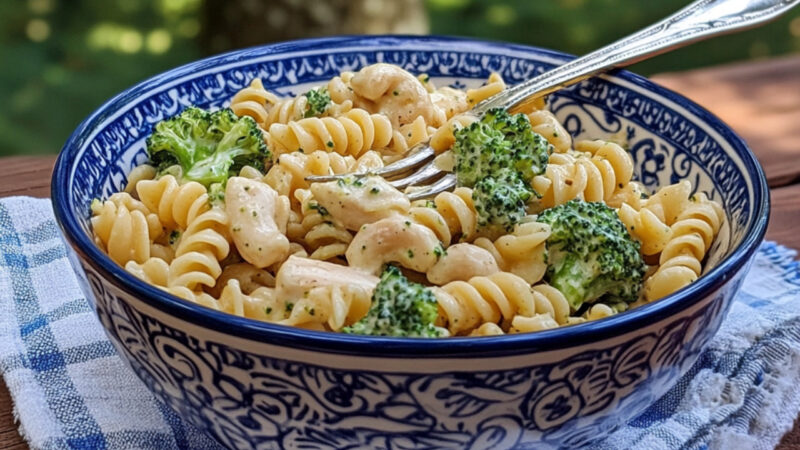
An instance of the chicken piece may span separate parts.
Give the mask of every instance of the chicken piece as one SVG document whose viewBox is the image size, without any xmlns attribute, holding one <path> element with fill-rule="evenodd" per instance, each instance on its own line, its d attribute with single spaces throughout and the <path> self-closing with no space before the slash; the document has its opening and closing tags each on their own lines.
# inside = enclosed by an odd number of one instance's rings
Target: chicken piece
<svg viewBox="0 0 800 450">
<path fill-rule="evenodd" d="M 433 124 L 436 113 L 433 103 L 429 94 L 422 83 L 413 75 L 399 67 L 383 63 L 379 63 L 365 67 L 355 74 L 350 81 L 350 85 L 357 97 L 356 106 L 364 108 L 373 113 L 381 113 L 387 116 L 395 128 L 412 122 L 418 117 L 422 116 L 427 124 Z"/>
<path fill-rule="evenodd" d="M 346 258 L 350 265 L 377 275 L 386 262 L 396 262 L 404 267 L 420 272 L 427 272 L 437 261 L 439 257 L 443 252 L 440 242 L 434 232 L 425 226 L 416 223 L 403 216 L 398 215 L 363 226 L 352 240 L 346 252 Z"/>
<path fill-rule="evenodd" d="M 325 208 L 330 215 L 349 230 L 357 231 L 364 225 L 398 214 L 407 214 L 410 208 L 410 203 L 407 196 L 392 186 L 380 176 L 370 176 L 356 179 L 311 184 L 310 189 L 319 205 Z"/>
<path fill-rule="evenodd" d="M 441 285 L 457 280 L 466 281 L 476 276 L 486 276 L 500 271 L 495 259 L 490 252 L 478 246 L 467 243 L 460 243 L 448 247 L 445 253 L 427 273 L 427 280 L 434 284 Z"/>
<path fill-rule="evenodd" d="M 290 243 L 285 234 L 289 213 L 289 201 L 285 196 L 281 196 L 267 184 L 242 177 L 233 177 L 228 180 L 225 193 L 226 211 L 229 217 L 230 233 L 238 251 L 244 260 L 259 268 L 264 268 L 284 259 L 288 256 Z"/>
</svg>

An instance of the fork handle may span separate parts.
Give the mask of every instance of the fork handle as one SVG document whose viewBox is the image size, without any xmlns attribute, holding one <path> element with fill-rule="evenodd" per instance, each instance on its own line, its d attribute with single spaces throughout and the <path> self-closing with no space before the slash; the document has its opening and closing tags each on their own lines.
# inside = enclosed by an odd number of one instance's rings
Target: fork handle
<svg viewBox="0 0 800 450">
<path fill-rule="evenodd" d="M 571 61 L 508 89 L 478 104 L 472 111 L 479 116 L 492 108 L 503 107 L 513 112 L 530 110 L 535 99 L 613 68 L 625 66 L 685 45 L 714 36 L 757 25 L 775 18 L 797 5 L 800 0 L 698 0 L 660 22 L 577 59 Z"/>
</svg>

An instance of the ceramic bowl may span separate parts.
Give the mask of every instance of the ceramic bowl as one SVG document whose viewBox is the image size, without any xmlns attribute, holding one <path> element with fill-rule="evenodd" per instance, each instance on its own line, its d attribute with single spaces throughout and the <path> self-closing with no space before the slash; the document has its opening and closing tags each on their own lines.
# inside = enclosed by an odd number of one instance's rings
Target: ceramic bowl
<svg viewBox="0 0 800 450">
<path fill-rule="evenodd" d="M 628 140 L 639 180 L 651 189 L 684 179 L 723 204 L 728 217 L 709 254 L 706 272 L 698 281 L 666 298 L 604 320 L 543 332 L 496 337 L 425 340 L 368 337 L 310 331 L 237 318 L 192 304 L 139 281 L 112 262 L 91 240 L 88 204 L 121 189 L 131 168 L 145 161 L 145 139 L 155 123 L 192 105 L 210 108 L 224 107 L 235 92 L 257 77 L 278 94 L 297 94 L 342 72 L 380 61 L 429 74 L 437 85 L 478 86 L 495 70 L 511 85 L 571 59 L 562 53 L 517 45 L 436 37 L 345 37 L 284 43 L 242 50 L 188 64 L 145 81 L 108 101 L 79 126 L 62 150 L 53 175 L 52 196 L 56 216 L 72 248 L 71 259 L 85 291 L 116 349 L 154 394 L 190 422 L 229 447 L 359 448 L 377 445 L 402 448 L 506 448 L 534 442 L 536 448 L 580 445 L 601 437 L 643 412 L 686 372 L 719 327 L 765 233 L 768 214 L 768 190 L 762 170 L 750 150 L 724 123 L 692 102 L 637 75 L 620 71 L 587 81 L 551 96 L 551 109 L 575 138 L 602 137 L 622 132 Z"/>
</svg>

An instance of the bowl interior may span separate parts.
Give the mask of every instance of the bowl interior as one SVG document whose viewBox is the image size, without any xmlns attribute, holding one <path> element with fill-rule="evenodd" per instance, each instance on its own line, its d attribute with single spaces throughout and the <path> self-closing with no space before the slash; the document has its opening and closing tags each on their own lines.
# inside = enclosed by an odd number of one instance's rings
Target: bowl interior
<svg viewBox="0 0 800 450">
<path fill-rule="evenodd" d="M 226 107 L 235 92 L 260 77 L 268 89 L 284 95 L 296 95 L 341 73 L 376 62 L 394 63 L 414 73 L 426 72 L 437 86 L 470 87 L 481 85 L 491 72 L 499 72 L 507 83 L 516 84 L 568 60 L 569 56 L 549 51 L 514 45 L 434 37 L 363 37 L 303 41 L 244 50 L 200 61 L 157 76 L 113 98 L 83 123 L 66 144 L 56 170 L 53 189 L 56 208 L 68 234 L 80 251 L 90 258 L 104 259 L 104 266 L 114 264 L 92 245 L 88 207 L 93 198 L 105 198 L 125 185 L 128 171 L 146 160 L 145 140 L 155 123 L 191 105 L 212 108 Z M 688 178 L 699 192 L 723 203 L 728 219 L 708 256 L 707 273 L 726 259 L 753 234 L 763 233 L 766 185 L 759 165 L 738 137 L 713 116 L 685 99 L 632 74 L 621 71 L 582 82 L 550 96 L 550 108 L 575 138 L 606 138 L 613 135 L 626 139 L 636 165 L 636 177 L 650 189 Z M 129 276 L 128 283 L 139 282 Z"/>
</svg>

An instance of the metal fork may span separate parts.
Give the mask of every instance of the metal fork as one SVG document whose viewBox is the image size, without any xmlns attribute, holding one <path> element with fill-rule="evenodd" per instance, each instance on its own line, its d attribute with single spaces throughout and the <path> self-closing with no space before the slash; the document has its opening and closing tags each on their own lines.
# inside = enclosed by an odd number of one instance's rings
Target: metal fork
<svg viewBox="0 0 800 450">
<path fill-rule="evenodd" d="M 479 103 L 467 113 L 479 117 L 492 108 L 505 108 L 512 112 L 530 109 L 535 99 L 576 83 L 613 68 L 625 66 L 691 43 L 714 36 L 752 27 L 774 19 L 798 4 L 800 0 L 698 0 L 683 9 L 653 25 L 582 57 L 573 60 L 515 86 L 509 88 Z M 407 195 L 411 201 L 426 198 L 456 187 L 455 174 L 442 172 L 434 163 L 435 152 L 426 141 L 411 148 L 406 157 L 382 168 L 371 172 L 325 176 L 310 176 L 305 179 L 310 182 L 320 182 L 331 181 L 350 176 L 380 175 L 389 181 L 394 187 L 401 189 L 428 181 L 432 183 Z M 396 178 L 416 170 L 405 177 Z"/>
</svg>

